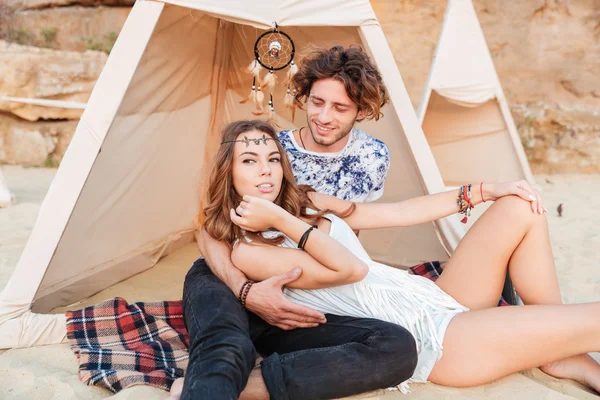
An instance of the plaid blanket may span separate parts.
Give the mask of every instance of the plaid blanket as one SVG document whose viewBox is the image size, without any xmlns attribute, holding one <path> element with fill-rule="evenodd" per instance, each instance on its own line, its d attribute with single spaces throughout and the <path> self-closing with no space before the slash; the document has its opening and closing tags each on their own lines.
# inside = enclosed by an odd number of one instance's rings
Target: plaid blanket
<svg viewBox="0 0 600 400">
<path fill-rule="evenodd" d="M 175 379 L 183 377 L 189 358 L 187 348 L 189 340 L 184 324 L 181 301 L 170 301 L 127 304 L 123 298 L 115 298 L 81 310 L 67 312 L 67 336 L 79 363 L 79 379 L 88 385 L 97 385 L 116 393 L 125 388 L 137 385 L 149 385 L 168 390 Z"/>
<path fill-rule="evenodd" d="M 183 322 L 182 301 L 142 302 L 129 305 L 123 298 L 114 298 L 84 309 L 67 312 L 67 334 L 71 347 L 79 361 L 79 379 L 88 385 L 97 385 L 116 393 L 125 388 L 137 385 L 151 385 L 168 391 L 175 379 L 184 376 L 189 356 L 187 350 L 189 338 Z M 444 264 L 439 262 L 427 262 L 410 268 L 409 273 L 423 276 L 435 281 L 443 271 Z M 501 299 L 499 305 L 510 305 Z"/>
</svg>

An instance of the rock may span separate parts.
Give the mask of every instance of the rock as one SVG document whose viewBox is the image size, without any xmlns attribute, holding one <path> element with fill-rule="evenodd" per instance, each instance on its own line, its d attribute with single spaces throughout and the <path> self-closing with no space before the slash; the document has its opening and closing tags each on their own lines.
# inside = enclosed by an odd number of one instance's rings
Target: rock
<svg viewBox="0 0 600 400">
<path fill-rule="evenodd" d="M 97 51 L 87 51 L 83 53 L 45 49 L 8 43 L 0 40 L 0 93 L 6 96 L 24 98 L 49 99 L 79 102 L 87 102 L 96 81 L 108 57 L 105 53 Z M 81 116 L 82 110 L 47 107 L 11 102 L 0 102 L 0 111 L 7 111 L 31 122 L 40 119 L 77 119 Z"/>
<path fill-rule="evenodd" d="M 71 139 L 76 128 L 78 121 L 51 121 L 35 122 L 25 121 L 5 113 L 0 113 L 0 164 L 14 164 L 28 166 L 51 166 L 58 165 L 62 159 L 67 146 Z"/>
<path fill-rule="evenodd" d="M 474 0 L 475 7 L 489 47 L 500 49 L 492 52 L 495 64 L 509 101 L 514 104 L 540 101 L 565 105 L 588 105 L 600 107 L 600 99 L 594 96 L 594 92 L 600 91 L 600 81 L 596 72 L 600 70 L 600 47 L 599 34 L 600 8 L 597 0 L 532 0 L 501 3 L 494 0 Z"/>
<path fill-rule="evenodd" d="M 511 110 L 531 166 L 534 173 L 562 173 L 575 172 L 596 173 L 600 172 L 600 114 L 594 107 L 576 106 L 570 107 L 533 103 L 512 106 Z"/>
<path fill-rule="evenodd" d="M 439 36 L 441 31 L 444 14 L 446 8 L 447 0 L 434 0 L 419 2 L 408 0 L 391 1 L 383 0 L 371 0 L 371 4 L 380 22 L 391 49 L 412 103 L 415 108 L 417 107 L 424 89 Z"/>
<path fill-rule="evenodd" d="M 131 9 L 127 7 L 85 7 L 78 6 L 48 9 L 17 11 L 11 15 L 8 34 L 10 41 L 28 45 L 74 51 L 97 50 L 109 53 Z"/>
</svg>

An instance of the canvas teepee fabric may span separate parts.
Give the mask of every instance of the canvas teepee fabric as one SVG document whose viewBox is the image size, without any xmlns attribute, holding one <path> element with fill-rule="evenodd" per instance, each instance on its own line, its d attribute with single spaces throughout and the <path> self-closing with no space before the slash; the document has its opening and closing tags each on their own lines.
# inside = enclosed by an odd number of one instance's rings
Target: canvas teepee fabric
<svg viewBox="0 0 600 400">
<path fill-rule="evenodd" d="M 276 22 L 295 42 L 300 63 L 302 52 L 314 47 L 359 44 L 368 51 L 380 69 L 391 98 L 381 121 L 361 123 L 361 128 L 385 142 L 390 149 L 392 163 L 382 201 L 395 201 L 444 190 L 444 185 L 409 99 L 385 37 L 367 0 L 293 0 L 289 1 L 267 0 L 256 2 L 250 8 L 243 0 L 137 0 L 97 82 L 73 138 L 46 196 L 30 238 L 19 262 L 5 289 L 0 294 L 0 348 L 29 346 L 60 342 L 66 334 L 64 314 L 47 314 L 56 307 L 71 304 L 153 266 L 161 258 L 194 240 L 194 220 L 200 208 L 198 189 L 207 173 L 207 166 L 218 145 L 220 129 L 226 122 L 253 117 L 250 104 L 239 104 L 247 96 L 252 77 L 242 71 L 252 61 L 254 40 Z M 362 232 L 360 237 L 373 257 L 387 263 L 405 265 L 425 260 L 445 259 L 463 235 L 463 229 L 454 217 L 414 227 Z M 293 123 L 279 100 L 278 119 L 281 129 L 304 125 L 305 115 L 298 111 Z M 282 99 L 286 87 L 277 84 L 274 98 Z"/>
<path fill-rule="evenodd" d="M 449 0 L 440 36 L 426 86 L 417 113 L 445 183 L 449 186 L 461 185 L 465 182 L 489 182 L 525 179 L 534 183 L 531 171 L 514 123 L 481 28 L 471 0 Z"/>
<path fill-rule="evenodd" d="M 13 196 L 11 192 L 10 192 L 6 183 L 1 169 L 0 171 L 0 208 L 3 207 L 7 207 L 12 204 L 13 200 Z"/>
</svg>

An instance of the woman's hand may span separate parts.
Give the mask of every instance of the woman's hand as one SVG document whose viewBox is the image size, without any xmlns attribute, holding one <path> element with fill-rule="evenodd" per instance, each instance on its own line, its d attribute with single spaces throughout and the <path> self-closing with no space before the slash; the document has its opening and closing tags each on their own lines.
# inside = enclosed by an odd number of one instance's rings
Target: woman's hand
<svg viewBox="0 0 600 400">
<path fill-rule="evenodd" d="M 246 231 L 257 232 L 266 230 L 272 228 L 277 228 L 277 225 L 281 220 L 286 211 L 274 203 L 270 201 L 249 195 L 245 195 L 239 206 L 235 209 L 230 209 L 230 217 L 233 223 Z"/>
<path fill-rule="evenodd" d="M 524 180 L 505 183 L 483 184 L 485 200 L 496 200 L 502 197 L 510 195 L 515 195 L 530 203 L 532 211 L 541 214 L 546 213 L 547 209 L 543 205 L 541 197 L 539 193 L 531 188 L 528 182 Z"/>
</svg>

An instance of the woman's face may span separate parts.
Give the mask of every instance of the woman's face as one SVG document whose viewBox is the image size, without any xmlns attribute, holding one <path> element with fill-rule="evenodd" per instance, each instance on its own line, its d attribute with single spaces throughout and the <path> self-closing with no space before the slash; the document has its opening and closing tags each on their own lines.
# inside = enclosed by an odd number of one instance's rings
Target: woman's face
<svg viewBox="0 0 600 400">
<path fill-rule="evenodd" d="M 258 145 L 251 139 L 259 139 L 268 135 L 260 131 L 252 130 L 239 135 L 236 140 L 244 140 L 244 136 L 249 139 L 249 143 L 237 142 L 234 145 L 234 150 L 232 170 L 233 184 L 236 191 L 240 196 L 249 195 L 262 198 L 273 202 L 278 196 L 281 189 L 283 177 L 283 171 L 281 165 L 281 154 L 274 140 L 260 141 Z"/>
</svg>

